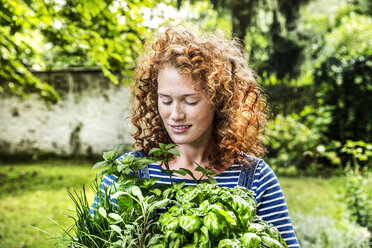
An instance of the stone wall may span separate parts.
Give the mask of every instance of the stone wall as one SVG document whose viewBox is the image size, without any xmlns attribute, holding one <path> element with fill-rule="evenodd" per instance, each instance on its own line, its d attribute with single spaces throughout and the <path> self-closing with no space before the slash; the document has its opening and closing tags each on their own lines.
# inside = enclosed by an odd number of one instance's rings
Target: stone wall
<svg viewBox="0 0 372 248">
<path fill-rule="evenodd" d="M 34 94 L 25 100 L 14 96 L 2 96 L 0 100 L 0 155 L 16 155 L 55 154 L 60 156 L 83 155 L 98 155 L 105 151 L 112 149 L 116 144 L 125 144 L 129 146 L 132 142 L 131 134 L 133 130 L 129 116 L 129 92 L 128 87 L 121 85 L 114 85 L 99 70 L 64 70 L 49 72 L 41 72 L 35 73 L 39 78 L 48 82 L 53 85 L 62 98 L 56 105 L 47 105 Z"/>
</svg>

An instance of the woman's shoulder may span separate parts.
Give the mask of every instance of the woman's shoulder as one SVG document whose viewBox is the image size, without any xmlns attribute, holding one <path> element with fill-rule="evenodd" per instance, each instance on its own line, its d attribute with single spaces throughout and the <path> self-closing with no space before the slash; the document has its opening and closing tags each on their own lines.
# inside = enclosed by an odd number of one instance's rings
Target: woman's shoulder
<svg viewBox="0 0 372 248">
<path fill-rule="evenodd" d="M 266 178 L 264 177 L 270 178 L 275 175 L 272 170 L 270 166 L 261 158 L 246 154 L 244 154 L 245 158 L 246 158 L 244 162 L 241 167 L 241 176 L 240 180 L 243 185 L 247 185 L 250 189 L 250 187 L 254 188 L 254 187 L 261 178 Z"/>
<path fill-rule="evenodd" d="M 252 155 L 250 155 L 243 153 L 243 155 L 245 158 L 244 162 L 242 163 L 241 164 L 242 171 L 248 171 L 255 174 L 262 172 L 262 168 L 269 168 L 271 169 L 269 165 L 266 163 L 264 159 L 256 157 Z"/>
</svg>

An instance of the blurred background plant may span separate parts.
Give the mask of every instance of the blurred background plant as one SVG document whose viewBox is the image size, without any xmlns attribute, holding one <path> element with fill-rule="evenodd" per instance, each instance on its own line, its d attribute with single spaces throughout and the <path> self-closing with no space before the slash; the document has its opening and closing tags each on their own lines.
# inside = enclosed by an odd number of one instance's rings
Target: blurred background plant
<svg viewBox="0 0 372 248">
<path fill-rule="evenodd" d="M 296 215 L 292 215 L 292 219 L 297 225 L 295 226 L 297 237 L 301 242 L 301 247 L 312 248 L 319 248 L 323 247 L 336 248 L 366 248 L 370 247 L 368 239 L 368 231 L 364 230 L 358 225 L 346 219 L 336 220 L 327 216 L 314 216 L 300 214 Z"/>
</svg>

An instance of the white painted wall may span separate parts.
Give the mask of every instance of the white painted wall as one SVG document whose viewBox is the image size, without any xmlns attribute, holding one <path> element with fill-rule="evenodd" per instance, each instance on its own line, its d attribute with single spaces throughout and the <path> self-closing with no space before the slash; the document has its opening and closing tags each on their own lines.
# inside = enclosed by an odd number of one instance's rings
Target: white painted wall
<svg viewBox="0 0 372 248">
<path fill-rule="evenodd" d="M 77 150 L 77 145 L 71 144 L 71 133 L 81 123 L 81 130 L 77 133 L 81 145 L 77 152 L 81 155 L 89 155 L 89 149 L 95 155 L 111 149 L 118 144 L 131 144 L 133 140 L 130 134 L 134 131 L 129 118 L 129 92 L 128 87 L 114 85 L 98 71 L 60 71 L 48 73 L 39 73 L 38 76 L 54 85 L 62 98 L 56 105 L 48 106 L 35 95 L 31 95 L 27 100 L 12 96 L 5 96 L 0 99 L 0 154 L 13 154 L 25 153 L 29 154 L 40 153 L 52 153 L 64 156 L 70 155 Z"/>
</svg>

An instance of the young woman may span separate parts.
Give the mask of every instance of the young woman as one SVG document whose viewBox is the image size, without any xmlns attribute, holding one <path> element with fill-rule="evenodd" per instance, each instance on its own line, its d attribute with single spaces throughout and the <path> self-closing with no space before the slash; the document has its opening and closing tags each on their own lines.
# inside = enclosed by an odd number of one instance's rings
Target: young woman
<svg viewBox="0 0 372 248">
<path fill-rule="evenodd" d="M 237 185 L 244 186 L 253 191 L 258 204 L 257 214 L 277 228 L 289 247 L 299 247 L 290 219 L 284 197 L 277 178 L 269 166 L 263 160 L 256 158 L 264 155 L 265 149 L 262 144 L 263 137 L 262 133 L 266 118 L 266 102 L 259 87 L 256 82 L 254 74 L 249 67 L 242 47 L 237 40 L 224 38 L 222 34 L 213 34 L 196 36 L 188 30 L 169 28 L 154 41 L 148 45 L 136 68 L 133 86 L 132 122 L 136 128 L 134 147 L 138 156 L 147 155 L 151 148 L 157 147 L 159 143 L 175 143 L 181 154 L 169 162 L 170 169 L 186 168 L 194 172 L 195 177 L 200 177 L 196 168 L 195 162 L 204 167 L 215 170 L 218 174 L 215 178 L 220 186 L 233 187 Z M 162 164 L 149 164 L 141 176 L 151 178 L 155 177 L 160 178 L 158 184 L 170 183 L 168 175 L 161 172 Z M 189 178 L 174 174 L 173 181 L 185 181 L 187 185 L 195 185 L 194 181 Z M 112 176 L 107 175 L 102 179 L 103 185 L 109 185 L 116 179 Z"/>
</svg>

